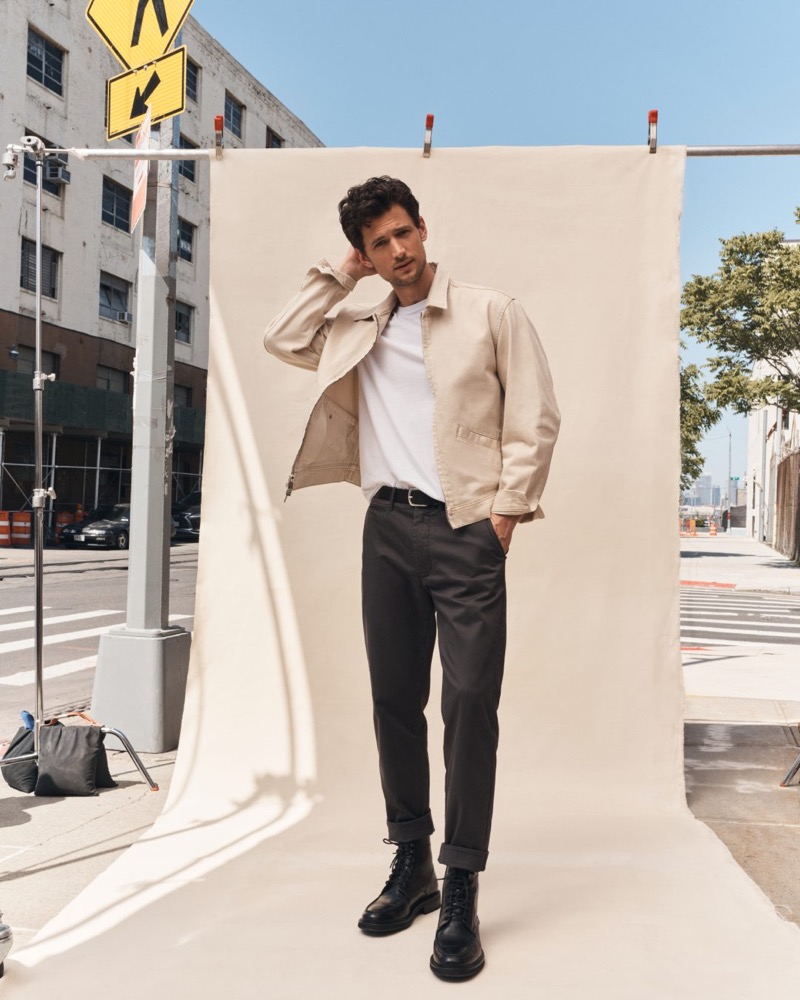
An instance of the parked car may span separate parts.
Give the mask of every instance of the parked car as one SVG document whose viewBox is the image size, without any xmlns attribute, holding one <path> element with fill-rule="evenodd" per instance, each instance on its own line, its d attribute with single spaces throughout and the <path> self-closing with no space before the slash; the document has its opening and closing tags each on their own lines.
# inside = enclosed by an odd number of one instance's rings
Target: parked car
<svg viewBox="0 0 800 1000">
<path fill-rule="evenodd" d="M 95 545 L 123 550 L 128 548 L 130 535 L 130 504 L 118 504 L 108 507 L 96 508 L 78 522 L 74 522 L 63 527 L 60 535 L 61 541 L 66 547 Z"/>
<path fill-rule="evenodd" d="M 200 530 L 201 490 L 195 490 L 172 506 L 172 519 L 177 522 L 177 530 L 174 537 L 185 540 L 198 540 Z"/>
</svg>

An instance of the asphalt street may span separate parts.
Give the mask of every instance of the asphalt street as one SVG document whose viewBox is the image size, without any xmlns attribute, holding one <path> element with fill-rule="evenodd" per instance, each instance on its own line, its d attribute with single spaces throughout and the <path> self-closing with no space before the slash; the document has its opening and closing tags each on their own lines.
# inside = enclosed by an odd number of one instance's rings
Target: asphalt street
<svg viewBox="0 0 800 1000">
<path fill-rule="evenodd" d="M 788 595 L 737 591 L 727 588 L 684 586 L 681 590 L 681 641 L 684 648 L 695 646 L 738 646 L 749 644 L 800 645 L 800 598 Z"/>
<path fill-rule="evenodd" d="M 45 715 L 90 705 L 100 635 L 112 628 L 124 624 L 126 617 L 128 553 L 76 549 L 69 552 L 45 550 L 43 598 L 44 610 L 44 693 Z M 35 581 L 31 567 L 9 567 L 0 562 L 0 743 L 19 728 L 19 711 L 34 709 L 35 627 Z M 170 621 L 191 631 L 193 620 L 197 554 L 197 543 L 174 544 L 170 551 Z"/>
</svg>

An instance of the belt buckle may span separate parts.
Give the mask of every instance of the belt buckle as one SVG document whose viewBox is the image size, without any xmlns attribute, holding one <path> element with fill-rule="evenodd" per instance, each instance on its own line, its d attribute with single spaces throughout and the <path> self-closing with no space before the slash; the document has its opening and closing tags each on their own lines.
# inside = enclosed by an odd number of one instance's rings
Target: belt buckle
<svg viewBox="0 0 800 1000">
<path fill-rule="evenodd" d="M 413 502 L 412 497 L 412 493 L 421 491 L 413 489 L 408 489 L 407 500 L 409 506 L 417 508 L 426 508 L 428 504 L 422 503 L 417 503 Z"/>
</svg>

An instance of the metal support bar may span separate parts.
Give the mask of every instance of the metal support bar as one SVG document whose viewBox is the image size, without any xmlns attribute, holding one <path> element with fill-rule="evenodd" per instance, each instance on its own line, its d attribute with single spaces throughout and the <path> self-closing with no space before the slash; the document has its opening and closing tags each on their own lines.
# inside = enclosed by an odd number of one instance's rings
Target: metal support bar
<svg viewBox="0 0 800 1000">
<path fill-rule="evenodd" d="M 104 726 L 100 728 L 104 734 L 112 735 L 119 739 L 125 749 L 131 758 L 133 762 L 152 791 L 159 791 L 159 786 L 153 780 L 143 763 L 125 735 L 121 731 L 111 727 Z M 16 758 L 17 761 L 23 758 Z"/>
<path fill-rule="evenodd" d="M 0 758 L 0 768 L 26 761 L 37 761 L 39 756 L 37 752 L 18 756 Z"/>
<path fill-rule="evenodd" d="M 72 147 L 70 148 L 48 148 L 44 151 L 45 155 L 64 153 L 74 156 L 79 159 L 130 159 L 167 160 L 211 160 L 219 157 L 219 149 L 156 149 L 132 151 L 121 149 L 93 149 Z M 756 145 L 752 146 L 686 146 L 686 157 L 747 156 L 787 156 L 800 155 L 800 145 Z M 29 152 L 29 148 L 15 144 L 9 144 L 6 148 L 10 155 Z M 13 169 L 10 163 L 6 164 L 4 159 L 6 170 Z"/>
<path fill-rule="evenodd" d="M 80 160 L 97 159 L 158 160 L 200 160 L 217 158 L 216 149 L 142 149 L 130 151 L 123 149 L 56 148 L 47 147 L 42 150 L 45 156 L 67 153 Z M 7 153 L 3 160 L 3 165 L 7 171 L 16 169 L 16 165 L 10 162 L 11 158 L 20 154 L 31 153 L 30 147 L 18 144 L 10 144 L 6 146 Z"/>
<path fill-rule="evenodd" d="M 781 787 L 787 787 L 800 769 L 800 754 L 794 762 L 782 780 L 780 784 Z"/>
<path fill-rule="evenodd" d="M 39 732 L 44 720 L 43 695 L 43 550 L 44 546 L 43 521 L 45 493 L 43 489 L 43 397 L 44 379 L 42 369 L 42 204 L 44 160 L 44 142 L 36 140 L 28 146 L 35 155 L 36 169 L 36 215 L 35 226 L 36 244 L 35 259 L 36 265 L 35 359 L 33 384 L 34 402 L 35 469 L 33 494 L 34 532 L 35 608 L 35 697 L 34 752 L 38 759 L 39 749 Z"/>
<path fill-rule="evenodd" d="M 50 487 L 48 491 L 49 502 L 48 509 L 48 532 L 51 537 L 55 528 L 54 509 L 54 502 L 56 498 L 55 486 L 57 451 L 57 445 L 58 433 L 52 431 L 51 436 L 51 450 L 49 479 Z"/>
<path fill-rule="evenodd" d="M 99 504 L 101 461 L 102 438 L 99 434 L 97 440 L 95 478 L 95 486 L 93 507 L 96 508 Z"/>
<path fill-rule="evenodd" d="M 687 157 L 738 156 L 747 156 L 800 155 L 800 145 L 757 145 L 753 146 L 689 146 L 686 150 Z"/>
<path fill-rule="evenodd" d="M 114 159 L 157 160 L 200 160 L 216 158 L 216 149 L 193 149 L 189 148 L 169 149 L 142 149 L 131 151 L 120 149 L 92 149 L 72 148 L 70 149 L 48 149 L 47 153 L 67 153 L 79 159 Z"/>
</svg>

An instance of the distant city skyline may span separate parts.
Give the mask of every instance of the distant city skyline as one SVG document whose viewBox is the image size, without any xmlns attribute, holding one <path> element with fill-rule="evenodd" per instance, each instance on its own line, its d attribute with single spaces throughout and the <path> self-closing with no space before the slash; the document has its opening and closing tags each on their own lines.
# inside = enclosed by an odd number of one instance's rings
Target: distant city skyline
<svg viewBox="0 0 800 1000">
<path fill-rule="evenodd" d="M 747 426 L 748 418 L 737 414 L 729 414 L 717 425 L 710 430 L 699 446 L 699 450 L 705 459 L 703 474 L 710 475 L 715 484 L 724 484 L 728 475 L 729 430 L 730 432 L 731 458 L 730 469 L 731 477 L 738 477 L 742 485 L 747 474 Z"/>
<path fill-rule="evenodd" d="M 710 506 L 714 507 L 727 506 L 728 502 L 727 474 L 721 482 L 713 480 L 712 476 L 708 474 L 703 474 L 696 479 L 692 485 L 681 493 L 681 501 L 684 506 Z M 729 484 L 730 490 L 730 502 L 733 507 L 745 502 L 746 492 L 744 478 L 733 473 Z"/>
</svg>

